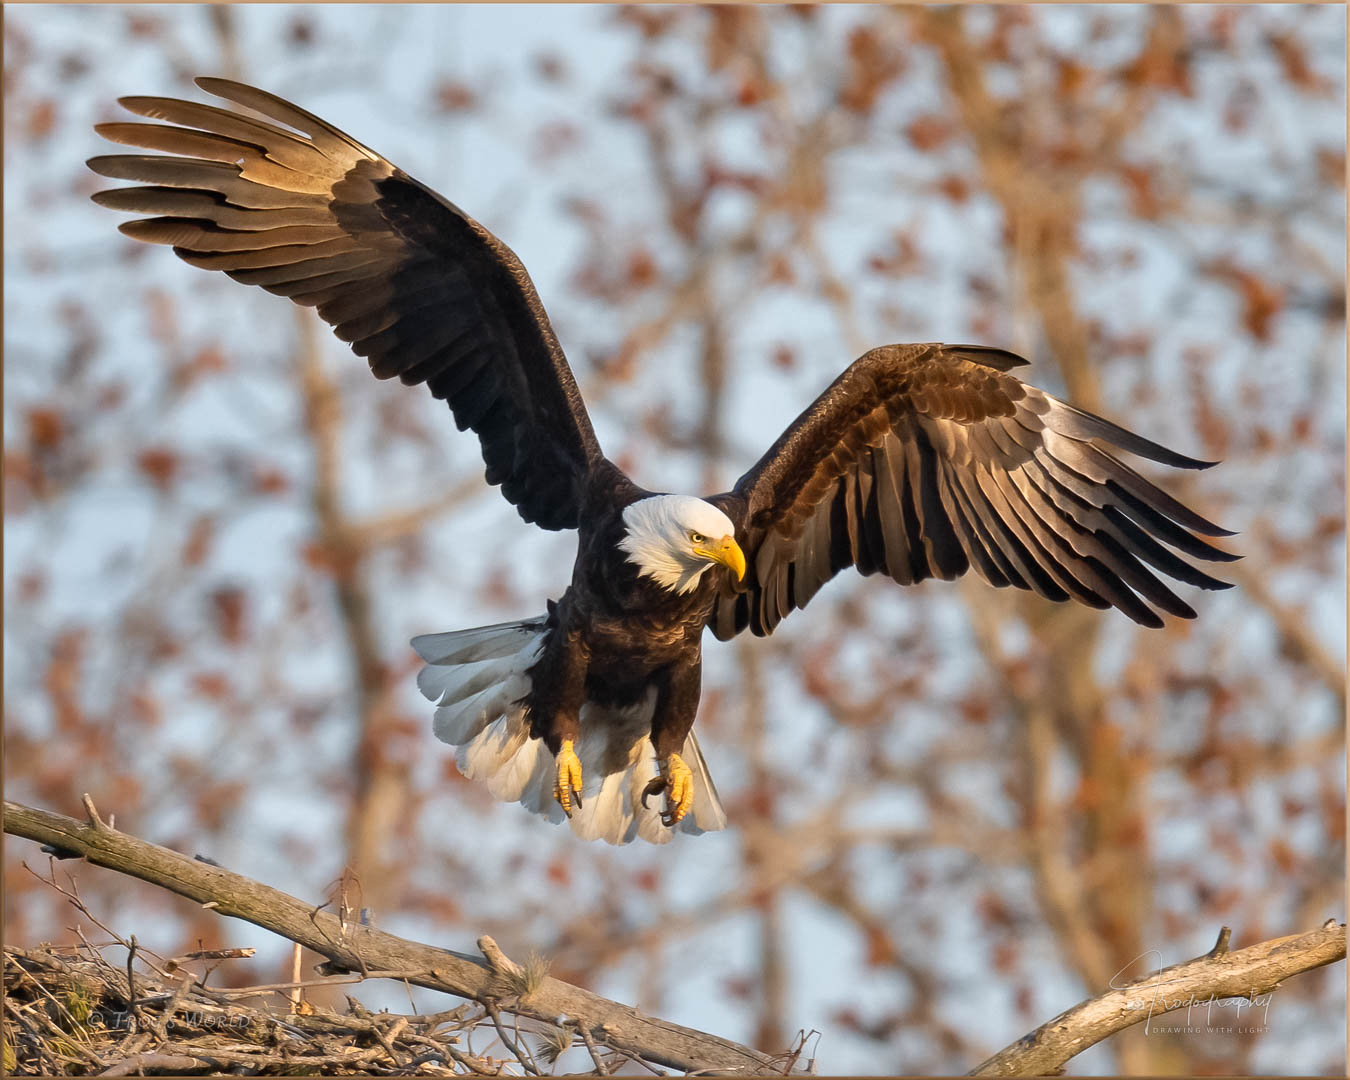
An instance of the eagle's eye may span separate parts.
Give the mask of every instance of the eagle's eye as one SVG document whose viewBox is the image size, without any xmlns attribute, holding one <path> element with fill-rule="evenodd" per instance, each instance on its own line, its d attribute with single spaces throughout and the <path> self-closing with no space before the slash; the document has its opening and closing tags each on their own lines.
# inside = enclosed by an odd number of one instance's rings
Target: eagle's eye
<svg viewBox="0 0 1350 1080">
<path fill-rule="evenodd" d="M 703 535 L 695 531 L 691 531 L 689 537 L 692 542 L 696 544 L 704 543 L 706 539 Z"/>
</svg>

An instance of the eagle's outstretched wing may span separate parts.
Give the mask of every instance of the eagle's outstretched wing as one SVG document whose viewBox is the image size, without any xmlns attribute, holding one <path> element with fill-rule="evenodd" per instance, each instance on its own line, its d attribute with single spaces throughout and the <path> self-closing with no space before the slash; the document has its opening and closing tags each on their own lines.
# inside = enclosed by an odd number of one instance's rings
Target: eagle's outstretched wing
<svg viewBox="0 0 1350 1080">
<path fill-rule="evenodd" d="M 749 567 L 743 583 L 729 585 L 709 621 L 717 637 L 726 639 L 746 628 L 765 636 L 794 608 L 804 606 L 824 583 L 850 564 L 864 574 L 885 573 L 901 584 L 962 575 L 971 565 L 990 584 L 1025 588 L 1056 601 L 1074 599 L 1097 608 L 1116 607 L 1143 626 L 1163 625 L 1154 607 L 1188 619 L 1196 614 L 1144 564 L 1177 580 L 1208 589 L 1227 588 L 1164 546 L 1205 561 L 1235 560 L 1192 534 L 1230 535 L 1145 480 L 1100 445 L 1105 444 L 1176 467 L 1198 469 L 1212 464 L 1179 455 L 1021 382 L 1006 372 L 1025 360 L 985 346 L 891 345 L 870 351 L 848 368 L 786 431 L 731 492 L 711 498 L 736 522 Z"/>
<path fill-rule="evenodd" d="M 516 255 L 479 223 L 375 153 L 323 121 L 271 94 L 225 79 L 201 78 L 198 86 L 286 126 L 201 104 L 156 97 L 121 98 L 132 113 L 173 124 L 108 123 L 96 128 L 106 139 L 175 156 L 125 155 L 95 157 L 88 165 L 102 176 L 153 185 L 100 192 L 93 199 L 106 207 L 157 216 L 124 223 L 120 230 L 139 240 L 173 245 L 176 255 L 193 265 L 222 272 L 315 309 L 381 379 L 399 376 L 405 384 L 426 383 L 436 397 L 447 399 L 459 427 L 479 434 L 489 484 L 499 484 L 524 518 L 550 530 L 577 527 L 585 478 L 602 457 L 577 386 L 531 281 Z"/>
</svg>

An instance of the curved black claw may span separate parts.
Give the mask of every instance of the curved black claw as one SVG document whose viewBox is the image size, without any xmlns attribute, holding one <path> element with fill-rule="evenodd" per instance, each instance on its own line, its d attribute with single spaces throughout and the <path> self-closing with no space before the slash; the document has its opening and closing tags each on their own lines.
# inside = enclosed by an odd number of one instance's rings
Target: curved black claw
<svg viewBox="0 0 1350 1080">
<path fill-rule="evenodd" d="M 669 785 L 667 780 L 663 777 L 657 775 L 644 789 L 642 797 L 642 804 L 644 808 L 648 807 L 647 799 L 653 795 L 659 795 L 667 791 Z M 659 816 L 663 825 L 667 827 L 673 827 L 679 820 L 671 809 L 661 810 Z"/>
<path fill-rule="evenodd" d="M 658 775 L 645 786 L 642 796 L 642 804 L 644 808 L 648 808 L 648 800 L 652 795 L 670 794 L 671 784 L 666 777 Z M 668 807 L 660 812 L 659 816 L 663 825 L 669 828 L 679 823 L 683 816 L 676 807 Z"/>
</svg>

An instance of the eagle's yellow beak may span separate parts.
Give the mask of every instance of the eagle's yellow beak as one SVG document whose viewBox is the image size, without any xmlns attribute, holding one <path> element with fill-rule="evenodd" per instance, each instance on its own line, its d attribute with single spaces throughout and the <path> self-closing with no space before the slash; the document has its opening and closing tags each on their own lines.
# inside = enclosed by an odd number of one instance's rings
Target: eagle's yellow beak
<svg viewBox="0 0 1350 1080">
<path fill-rule="evenodd" d="M 734 572 L 738 581 L 744 578 L 746 570 L 746 560 L 743 552 L 732 535 L 727 535 L 718 540 L 709 540 L 698 547 L 699 552 L 709 560 L 725 566 Z"/>
</svg>

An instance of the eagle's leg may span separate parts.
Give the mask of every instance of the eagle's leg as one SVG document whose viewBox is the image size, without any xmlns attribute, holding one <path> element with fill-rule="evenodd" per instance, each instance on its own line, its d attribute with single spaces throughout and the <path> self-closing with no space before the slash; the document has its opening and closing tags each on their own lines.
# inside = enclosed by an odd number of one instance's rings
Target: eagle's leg
<svg viewBox="0 0 1350 1080">
<path fill-rule="evenodd" d="M 531 736 L 542 739 L 555 757 L 555 780 L 553 795 L 569 819 L 574 807 L 582 807 L 583 766 L 573 746 L 580 737 L 580 711 L 585 695 L 585 679 L 589 661 L 589 651 L 580 632 L 567 628 L 564 604 L 550 604 L 550 632 L 539 658 L 529 670 L 531 689 L 525 700 L 531 723 Z"/>
<path fill-rule="evenodd" d="M 582 804 L 582 769 L 580 760 L 574 750 L 572 739 L 564 739 L 555 758 L 556 776 L 553 794 L 567 816 L 571 816 L 573 798 L 578 809 Z"/>
<path fill-rule="evenodd" d="M 660 773 L 644 789 L 642 800 L 645 808 L 649 797 L 665 792 L 667 809 L 661 814 L 662 823 L 673 828 L 688 814 L 693 805 L 694 789 L 692 772 L 677 751 L 682 748 L 693 725 L 701 688 L 701 656 L 696 652 L 691 660 L 678 662 L 665 672 L 665 677 L 658 687 L 651 732 L 651 740 L 658 759 Z"/>
</svg>

